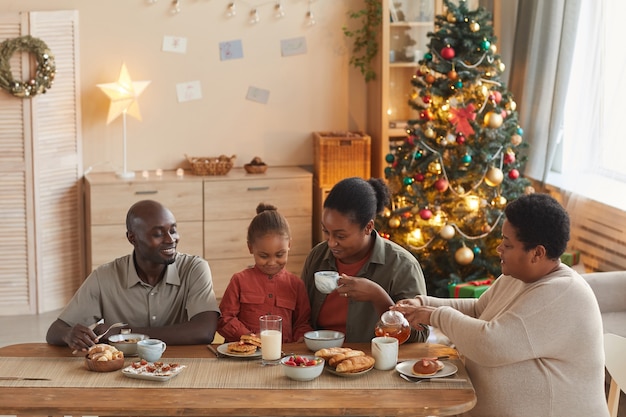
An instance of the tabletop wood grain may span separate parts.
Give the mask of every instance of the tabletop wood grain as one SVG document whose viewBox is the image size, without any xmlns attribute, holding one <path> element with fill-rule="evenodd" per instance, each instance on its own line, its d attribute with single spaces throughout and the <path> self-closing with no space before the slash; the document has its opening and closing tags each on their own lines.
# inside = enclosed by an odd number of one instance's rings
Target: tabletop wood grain
<svg viewBox="0 0 626 417">
<path fill-rule="evenodd" d="M 357 416 L 452 416 L 469 410 L 477 403 L 474 389 L 382 390 L 362 389 L 358 390 L 308 389 L 283 390 L 271 389 L 174 389 L 151 388 L 132 389 L 121 387 L 96 389 L 81 387 L 63 388 L 46 386 L 30 387 L 3 387 L 0 391 L 0 415 L 51 415 L 164 416 Z M 68 348 L 52 346 L 40 342 L 0 347 L 0 357 L 72 357 L 72 352 Z M 399 360 L 446 355 L 457 358 L 457 351 L 444 345 L 413 343 L 400 346 Z M 168 346 L 163 358 L 215 358 L 204 344 L 191 346 Z M 287 344 L 282 347 L 286 352 L 309 353 L 304 344 Z M 347 346 L 369 352 L 369 344 L 345 344 Z"/>
</svg>

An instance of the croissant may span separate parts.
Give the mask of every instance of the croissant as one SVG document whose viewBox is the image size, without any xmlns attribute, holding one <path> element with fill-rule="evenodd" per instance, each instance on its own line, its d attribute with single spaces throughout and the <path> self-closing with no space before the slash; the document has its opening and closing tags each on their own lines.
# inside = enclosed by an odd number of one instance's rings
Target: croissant
<svg viewBox="0 0 626 417">
<path fill-rule="evenodd" d="M 363 356 L 366 354 L 362 351 L 356 350 L 352 350 L 334 355 L 330 358 L 329 357 L 328 364 L 331 366 L 336 366 L 341 362 L 349 358 L 361 356 Z"/>
<path fill-rule="evenodd" d="M 364 371 L 371 368 L 375 364 L 375 359 L 370 356 L 365 355 L 361 356 L 356 356 L 348 358 L 342 361 L 337 365 L 336 370 L 339 373 L 355 373 L 359 372 Z"/>
<path fill-rule="evenodd" d="M 315 352 L 315 356 L 321 357 L 325 359 L 326 360 L 328 360 L 333 356 L 338 354 L 347 352 L 353 350 L 349 348 L 336 347 L 332 347 L 334 348 L 324 348 L 319 350 Z"/>
</svg>

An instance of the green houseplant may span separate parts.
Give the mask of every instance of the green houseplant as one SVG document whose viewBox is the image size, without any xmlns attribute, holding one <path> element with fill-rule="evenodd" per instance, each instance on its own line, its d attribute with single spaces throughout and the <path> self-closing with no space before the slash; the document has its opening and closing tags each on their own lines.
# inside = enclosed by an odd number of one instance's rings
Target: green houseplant
<svg viewBox="0 0 626 417">
<path fill-rule="evenodd" d="M 346 26 L 343 27 L 343 32 L 346 37 L 353 38 L 352 56 L 350 59 L 350 64 L 360 70 L 366 82 L 376 79 L 376 72 L 372 67 L 371 62 L 377 54 L 379 47 L 377 39 L 377 35 L 378 29 L 382 22 L 382 4 L 380 0 L 364 0 L 364 7 L 359 10 L 349 12 L 349 18 L 360 20 L 361 26 L 355 29 L 350 29 Z"/>
</svg>

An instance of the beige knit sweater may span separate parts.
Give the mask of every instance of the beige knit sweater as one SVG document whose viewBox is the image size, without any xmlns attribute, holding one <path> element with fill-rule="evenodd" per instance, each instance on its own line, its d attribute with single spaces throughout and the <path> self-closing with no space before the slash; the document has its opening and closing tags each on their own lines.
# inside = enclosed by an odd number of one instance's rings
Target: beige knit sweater
<svg viewBox="0 0 626 417">
<path fill-rule="evenodd" d="M 500 276 L 479 299 L 444 299 L 420 296 L 424 304 L 438 307 L 431 316 L 431 324 L 448 336 L 463 356 L 477 395 L 477 405 L 471 412 L 472 417 L 608 417 L 604 388 L 604 358 L 601 315 L 594 294 L 582 277 L 566 265 L 561 265 L 557 270 L 535 283 L 526 284 L 509 276 Z"/>
</svg>

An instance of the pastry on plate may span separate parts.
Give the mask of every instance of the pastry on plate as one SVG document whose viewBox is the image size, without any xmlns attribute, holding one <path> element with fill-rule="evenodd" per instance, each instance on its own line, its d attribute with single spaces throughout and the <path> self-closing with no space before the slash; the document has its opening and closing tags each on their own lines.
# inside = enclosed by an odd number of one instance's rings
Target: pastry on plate
<svg viewBox="0 0 626 417">
<path fill-rule="evenodd" d="M 417 376 L 431 376 L 436 374 L 439 370 L 443 369 L 444 365 L 441 361 L 437 360 L 429 359 L 424 358 L 416 361 L 412 368 L 412 373 Z"/>
</svg>

